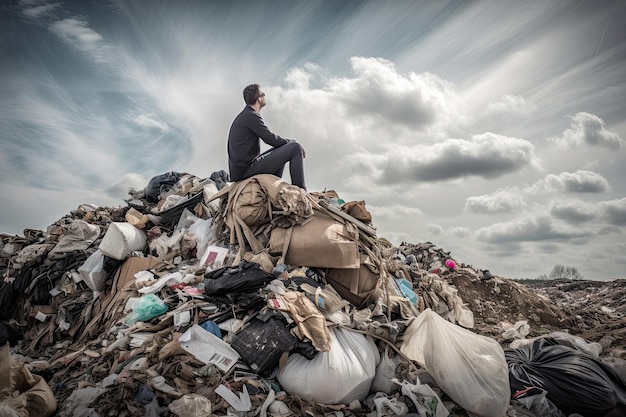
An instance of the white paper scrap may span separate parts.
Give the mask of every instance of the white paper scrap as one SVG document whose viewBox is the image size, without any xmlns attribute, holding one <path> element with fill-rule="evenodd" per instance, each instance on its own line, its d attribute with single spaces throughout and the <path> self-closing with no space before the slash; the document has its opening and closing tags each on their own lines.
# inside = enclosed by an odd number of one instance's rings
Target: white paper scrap
<svg viewBox="0 0 626 417">
<path fill-rule="evenodd" d="M 35 320 L 36 319 L 42 322 L 45 322 L 48 316 L 40 311 L 39 310 L 35 316 Z"/>
</svg>

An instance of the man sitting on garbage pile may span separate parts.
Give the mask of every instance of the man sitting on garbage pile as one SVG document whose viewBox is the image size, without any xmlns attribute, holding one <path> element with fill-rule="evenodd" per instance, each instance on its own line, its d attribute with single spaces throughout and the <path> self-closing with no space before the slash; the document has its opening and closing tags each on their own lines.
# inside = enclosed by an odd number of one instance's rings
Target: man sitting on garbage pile
<svg viewBox="0 0 626 417">
<path fill-rule="evenodd" d="M 229 132 L 228 143 L 228 153 L 230 177 L 231 181 L 239 181 L 258 174 L 272 174 L 278 177 L 282 177 L 285 164 L 289 161 L 290 167 L 290 173 L 292 184 L 306 190 L 304 175 L 303 160 L 306 155 L 305 151 L 299 143 L 292 139 L 283 138 L 271 132 L 265 124 L 259 112 L 266 104 L 265 94 L 258 84 L 250 84 L 243 91 L 243 95 L 246 105 L 242 112 L 234 119 Z M 259 138 L 273 148 L 261 154 Z"/>
</svg>

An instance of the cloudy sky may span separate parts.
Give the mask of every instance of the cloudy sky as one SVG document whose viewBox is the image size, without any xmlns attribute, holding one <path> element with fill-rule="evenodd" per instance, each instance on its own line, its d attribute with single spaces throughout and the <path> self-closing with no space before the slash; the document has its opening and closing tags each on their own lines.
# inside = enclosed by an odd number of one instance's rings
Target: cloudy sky
<svg viewBox="0 0 626 417">
<path fill-rule="evenodd" d="M 454 260 L 510 278 L 532 278 L 549 273 L 555 264 L 575 267 L 588 279 L 604 280 L 626 277 L 626 87 L 626 2 L 615 0 L 521 2 L 512 0 L 484 1 L 156 1 L 64 1 L 26 0 L 3 3 L 0 8 L 0 232 L 22 234 L 25 228 L 43 229 L 83 203 L 124 207 L 129 187 L 143 188 L 153 176 L 172 170 L 206 177 L 226 167 L 226 137 L 233 118 L 243 108 L 242 87 L 259 82 L 266 92 L 268 105 L 261 112 L 267 124 L 277 135 L 297 139 L 306 149 L 305 169 L 309 191 L 335 189 L 344 200 L 365 200 L 379 234 L 394 243 L 429 241 L 450 252 Z"/>
</svg>

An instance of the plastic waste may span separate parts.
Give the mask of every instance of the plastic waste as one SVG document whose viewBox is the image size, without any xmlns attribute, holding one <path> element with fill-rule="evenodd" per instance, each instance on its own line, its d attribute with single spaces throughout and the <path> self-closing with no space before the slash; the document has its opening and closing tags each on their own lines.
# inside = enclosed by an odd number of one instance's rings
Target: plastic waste
<svg viewBox="0 0 626 417">
<path fill-rule="evenodd" d="M 221 339 L 222 339 L 222 334 L 220 329 L 214 321 L 208 320 L 199 325 L 203 328 L 203 329 L 213 334 Z"/>
<path fill-rule="evenodd" d="M 146 294 L 139 299 L 135 304 L 131 313 L 127 317 L 125 321 L 128 325 L 134 324 L 138 321 L 146 321 L 163 314 L 169 309 L 166 304 L 154 294 Z"/>
<path fill-rule="evenodd" d="M 592 356 L 598 358 L 602 352 L 602 344 L 595 342 L 589 342 L 581 337 L 577 336 L 564 332 L 552 332 L 542 337 L 552 338 L 560 345 L 568 346 L 572 348 Z"/>
<path fill-rule="evenodd" d="M 99 250 L 97 250 L 89 256 L 78 270 L 79 273 L 88 287 L 94 291 L 100 291 L 104 289 L 106 279 L 108 275 L 107 271 L 104 268 L 104 254 Z"/>
<path fill-rule="evenodd" d="M 290 355 L 286 362 L 277 375 L 277 379 L 285 391 L 294 395 L 298 395 L 306 401 L 314 401 L 325 404 L 342 404 L 349 403 L 354 400 L 364 400 L 368 395 L 376 370 L 376 365 L 379 359 L 379 352 L 373 341 L 362 334 L 353 332 L 343 328 L 330 328 L 330 350 L 326 352 L 319 352 L 311 361 L 298 353 Z"/>
<path fill-rule="evenodd" d="M 504 340 L 523 339 L 529 334 L 530 328 L 526 320 L 516 322 L 513 326 L 509 324 L 503 326 L 503 331 L 502 336 Z"/>
<path fill-rule="evenodd" d="M 509 372 L 503 349 L 496 340 L 476 334 L 446 320 L 430 309 L 426 309 L 414 320 L 409 325 L 405 331 L 401 351 L 426 369 L 442 390 L 460 406 L 476 415 L 486 417 L 502 417 L 510 401 Z"/>
<path fill-rule="evenodd" d="M 390 399 L 384 394 L 379 392 L 375 396 L 373 400 L 376 411 L 377 417 L 391 416 L 395 415 L 398 416 L 402 416 L 407 415 L 408 411 L 409 411 L 407 405 L 396 398 Z"/>
<path fill-rule="evenodd" d="M 415 305 L 417 303 L 418 299 L 418 298 L 414 291 L 413 292 L 413 287 L 411 283 L 405 279 L 396 279 L 396 281 L 399 287 L 401 292 L 411 303 Z"/>
<path fill-rule="evenodd" d="M 376 374 L 371 386 L 370 392 L 382 392 L 386 394 L 391 394 L 399 389 L 398 385 L 393 383 L 391 380 L 395 377 L 395 373 L 398 363 L 389 357 L 389 347 L 386 346 L 380 362 L 376 369 Z"/>
<path fill-rule="evenodd" d="M 221 296 L 232 293 L 252 293 L 263 287 L 275 278 L 273 274 L 268 273 L 261 269 L 259 264 L 242 260 L 238 265 L 230 267 L 228 266 L 206 272 L 204 276 L 205 278 L 205 294 L 215 296 Z"/>
<path fill-rule="evenodd" d="M 212 238 L 212 230 L 211 232 L 212 219 L 211 218 L 207 219 L 199 219 L 194 222 L 189 228 L 189 233 L 193 236 L 196 241 L 196 252 L 198 256 L 200 256 L 205 253 L 208 246 Z"/>
<path fill-rule="evenodd" d="M 402 394 L 410 399 L 417 410 L 420 417 L 446 417 L 450 414 L 443 404 L 440 398 L 429 385 L 420 383 L 419 377 L 414 385 L 405 380 L 401 382 L 397 379 L 393 377 L 392 382 L 401 386 Z"/>
<path fill-rule="evenodd" d="M 165 192 L 169 190 L 180 178 L 180 174 L 178 172 L 170 171 L 156 176 L 152 178 L 144 189 L 147 200 L 151 202 L 159 202 L 161 192 Z"/>
<path fill-rule="evenodd" d="M 454 260 L 450 259 L 448 259 L 445 261 L 445 265 L 448 269 L 455 270 L 456 270 L 457 266 Z"/>
<path fill-rule="evenodd" d="M 561 411 L 546 397 L 547 391 L 541 389 L 536 387 L 532 387 L 521 392 L 513 394 L 512 405 L 516 402 L 527 409 L 532 412 L 537 416 L 548 417 L 566 417 L 564 413 Z"/>
<path fill-rule="evenodd" d="M 546 397 L 567 415 L 576 413 L 589 417 L 602 417 L 626 409 L 626 384 L 612 367 L 593 356 L 564 345 L 559 345 L 556 339 L 545 337 L 536 340 L 531 344 L 505 352 L 510 374 L 511 391 L 514 396 L 529 387 L 537 387 L 546 391 Z"/>
</svg>

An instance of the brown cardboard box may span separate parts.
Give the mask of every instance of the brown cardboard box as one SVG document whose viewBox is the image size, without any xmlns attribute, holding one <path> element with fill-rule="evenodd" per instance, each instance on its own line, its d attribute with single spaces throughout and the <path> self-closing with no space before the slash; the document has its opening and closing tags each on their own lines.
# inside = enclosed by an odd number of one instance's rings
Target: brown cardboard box
<svg viewBox="0 0 626 417">
<path fill-rule="evenodd" d="M 147 270 L 161 262 L 158 258 L 150 256 L 148 257 L 129 257 L 125 259 L 118 271 L 116 279 L 117 285 L 117 291 L 121 290 L 133 279 L 135 274 L 140 271 Z"/>
<path fill-rule="evenodd" d="M 359 269 L 329 269 L 326 279 L 341 296 L 359 308 L 364 303 L 376 287 L 380 277 L 376 267 L 367 255 L 360 254 L 360 260 L 361 264 Z"/>
</svg>

